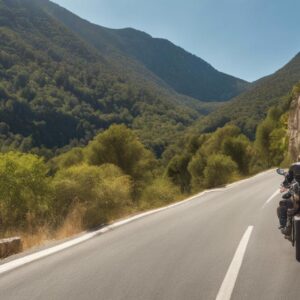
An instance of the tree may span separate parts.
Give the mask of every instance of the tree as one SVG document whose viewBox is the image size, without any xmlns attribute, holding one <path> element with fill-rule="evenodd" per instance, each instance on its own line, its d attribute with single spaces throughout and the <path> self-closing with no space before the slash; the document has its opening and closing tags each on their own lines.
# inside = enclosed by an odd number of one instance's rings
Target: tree
<svg viewBox="0 0 300 300">
<path fill-rule="evenodd" d="M 247 137 L 243 135 L 239 135 L 238 137 L 228 137 L 224 142 L 222 148 L 222 152 L 226 155 L 231 157 L 231 159 L 237 163 L 239 171 L 243 174 L 248 174 L 249 172 L 249 167 L 251 159 L 251 149 L 250 142 Z"/>
<path fill-rule="evenodd" d="M 90 143 L 85 151 L 88 163 L 92 165 L 101 165 L 106 163 L 110 163 L 115 165 L 122 169 L 124 173 L 129 175 L 136 181 L 144 180 L 155 166 L 156 162 L 152 153 L 144 147 L 132 130 L 123 125 L 112 125 L 109 129 L 95 137 L 93 141 Z"/>
<path fill-rule="evenodd" d="M 206 184 L 209 187 L 219 186 L 224 184 L 230 181 L 233 175 L 237 170 L 237 164 L 228 156 L 220 154 L 214 154 L 210 156 L 209 156 L 207 161 L 207 165 L 204 171 L 204 173 Z"/>
<path fill-rule="evenodd" d="M 267 118 L 257 127 L 256 138 L 256 139 L 255 143 L 257 148 L 260 153 L 262 158 L 266 163 L 269 168 L 272 164 L 272 160 L 270 154 L 270 145 L 271 141 L 270 140 L 270 136 L 271 132 L 275 129 L 276 125 L 273 121 Z"/>
<path fill-rule="evenodd" d="M 203 157 L 199 152 L 195 154 L 191 160 L 188 165 L 188 170 L 192 177 L 192 187 L 197 190 L 198 189 L 204 185 L 204 170 L 206 166 L 206 159 L 207 158 Z"/>
<path fill-rule="evenodd" d="M 174 184 L 180 187 L 182 193 L 187 192 L 189 192 L 190 188 L 191 175 L 190 174 L 187 168 L 191 157 L 187 154 L 183 154 L 179 155 L 176 155 L 169 163 L 167 167 L 166 173 L 169 178 L 171 179 Z"/>
<path fill-rule="evenodd" d="M 211 154 L 220 152 L 222 150 L 222 146 L 225 139 L 229 137 L 236 137 L 240 134 L 240 130 L 237 126 L 233 125 L 227 125 L 223 127 L 218 129 L 213 133 L 210 135 L 206 142 L 202 145 L 201 150 L 201 152 L 207 156 L 211 155 Z"/>
</svg>

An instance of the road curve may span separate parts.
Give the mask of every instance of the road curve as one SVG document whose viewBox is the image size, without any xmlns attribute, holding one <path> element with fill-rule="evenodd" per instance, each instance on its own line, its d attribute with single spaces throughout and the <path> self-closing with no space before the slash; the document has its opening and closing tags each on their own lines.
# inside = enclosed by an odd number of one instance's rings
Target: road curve
<svg viewBox="0 0 300 300">
<path fill-rule="evenodd" d="M 218 191 L 211 192 L 177 206 L 132 222 L 73 247 L 0 275 L 0 300 L 66 299 L 141 300 L 185 300 L 234 299 L 297 299 L 300 292 L 299 280 L 300 266 L 295 260 L 294 250 L 278 231 L 275 211 L 280 195 L 270 198 L 277 189 L 282 178 L 273 171 L 269 171 L 242 182 Z M 227 291 L 227 297 L 222 294 L 222 285 Z"/>
</svg>

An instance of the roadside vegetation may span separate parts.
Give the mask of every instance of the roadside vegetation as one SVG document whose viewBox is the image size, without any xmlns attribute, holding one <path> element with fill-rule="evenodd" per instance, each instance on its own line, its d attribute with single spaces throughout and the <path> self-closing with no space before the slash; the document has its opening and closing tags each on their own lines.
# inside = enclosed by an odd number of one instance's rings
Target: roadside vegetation
<svg viewBox="0 0 300 300">
<path fill-rule="evenodd" d="M 44 240 L 63 238 L 87 229 L 92 229 L 127 215 L 140 211 L 165 205 L 207 188 L 218 186 L 246 177 L 268 168 L 288 162 L 288 143 L 287 128 L 288 110 L 291 100 L 299 90 L 299 86 L 280 105 L 270 109 L 266 118 L 258 127 L 255 141 L 250 141 L 237 126 L 228 124 L 212 133 L 202 134 L 198 136 L 187 134 L 182 140 L 168 148 L 160 159 L 144 146 L 134 131 L 123 125 L 113 125 L 105 131 L 99 134 L 85 147 L 76 147 L 49 160 L 35 154 L 12 151 L 0 154 L 0 236 L 21 235 L 25 241 L 25 248 L 39 243 Z"/>
</svg>

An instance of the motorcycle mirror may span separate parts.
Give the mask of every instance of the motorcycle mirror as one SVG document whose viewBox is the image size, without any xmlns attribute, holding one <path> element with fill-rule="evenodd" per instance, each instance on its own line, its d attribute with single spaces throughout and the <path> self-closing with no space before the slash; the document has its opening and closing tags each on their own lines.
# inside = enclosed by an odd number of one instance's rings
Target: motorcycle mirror
<svg viewBox="0 0 300 300">
<path fill-rule="evenodd" d="M 285 173 L 284 169 L 279 168 L 275 171 L 280 175 L 285 175 Z"/>
</svg>

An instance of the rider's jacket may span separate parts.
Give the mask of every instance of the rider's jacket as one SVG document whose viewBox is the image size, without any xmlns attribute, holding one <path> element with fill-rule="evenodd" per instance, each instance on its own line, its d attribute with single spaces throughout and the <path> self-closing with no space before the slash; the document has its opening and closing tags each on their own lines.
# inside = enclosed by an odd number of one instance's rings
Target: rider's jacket
<svg viewBox="0 0 300 300">
<path fill-rule="evenodd" d="M 295 162 L 297 163 L 292 164 L 289 169 L 287 176 L 286 174 L 286 179 L 287 183 L 291 183 L 294 179 L 299 183 L 300 183 L 300 162 Z"/>
</svg>

